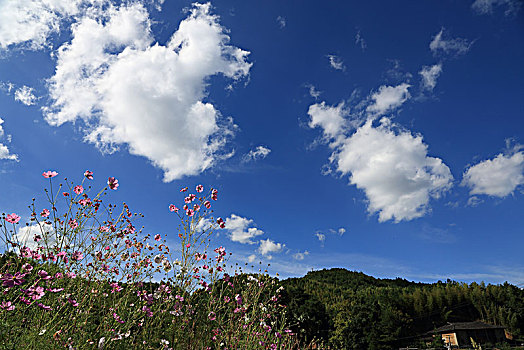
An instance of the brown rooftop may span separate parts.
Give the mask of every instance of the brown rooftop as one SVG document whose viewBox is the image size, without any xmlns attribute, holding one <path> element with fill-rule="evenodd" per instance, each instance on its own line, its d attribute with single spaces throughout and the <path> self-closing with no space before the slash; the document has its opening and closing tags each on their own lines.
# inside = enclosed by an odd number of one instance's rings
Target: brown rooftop
<svg viewBox="0 0 524 350">
<path fill-rule="evenodd" d="M 449 323 L 447 325 L 440 327 L 435 330 L 427 333 L 435 333 L 433 332 L 441 333 L 458 330 L 465 330 L 488 329 L 504 329 L 504 326 L 498 326 L 489 324 L 479 321 L 472 322 L 465 322 Z"/>
</svg>

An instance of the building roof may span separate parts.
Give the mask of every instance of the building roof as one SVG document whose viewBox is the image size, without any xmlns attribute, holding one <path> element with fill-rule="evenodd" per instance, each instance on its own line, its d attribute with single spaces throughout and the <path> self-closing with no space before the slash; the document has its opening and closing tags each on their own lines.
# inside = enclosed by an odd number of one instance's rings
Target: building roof
<svg viewBox="0 0 524 350">
<path fill-rule="evenodd" d="M 472 322 L 465 322 L 449 323 L 446 325 L 438 328 L 431 332 L 443 333 L 452 331 L 463 330 L 467 330 L 490 329 L 504 329 L 504 326 L 498 326 L 489 324 L 479 321 Z"/>
</svg>

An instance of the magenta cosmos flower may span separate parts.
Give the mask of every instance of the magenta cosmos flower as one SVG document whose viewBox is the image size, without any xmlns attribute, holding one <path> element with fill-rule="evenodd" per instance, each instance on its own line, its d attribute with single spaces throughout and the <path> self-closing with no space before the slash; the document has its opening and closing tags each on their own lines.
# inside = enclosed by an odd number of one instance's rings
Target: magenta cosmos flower
<svg viewBox="0 0 524 350">
<path fill-rule="evenodd" d="M 93 180 L 93 172 L 88 170 L 86 170 L 84 174 L 85 177 L 90 180 Z"/>
<path fill-rule="evenodd" d="M 83 187 L 80 185 L 78 185 L 74 187 L 74 192 L 79 195 L 80 194 L 84 191 Z"/>
<path fill-rule="evenodd" d="M 109 177 L 108 180 L 107 184 L 108 184 L 110 189 L 116 190 L 118 187 L 119 186 L 118 181 L 117 179 L 113 177 Z"/>
<path fill-rule="evenodd" d="M 14 213 L 10 214 L 9 213 L 6 217 L 6 220 L 10 223 L 16 224 L 17 223 L 20 221 L 21 217 Z"/>
<path fill-rule="evenodd" d="M 51 178 L 56 176 L 59 174 L 55 171 L 49 171 L 51 170 L 44 172 L 42 174 L 43 177 L 47 178 Z"/>
</svg>

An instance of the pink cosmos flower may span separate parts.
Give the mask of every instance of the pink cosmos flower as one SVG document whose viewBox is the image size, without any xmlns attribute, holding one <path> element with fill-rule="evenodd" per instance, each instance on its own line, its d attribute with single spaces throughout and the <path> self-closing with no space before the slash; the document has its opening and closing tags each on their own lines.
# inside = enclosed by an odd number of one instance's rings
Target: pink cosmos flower
<svg viewBox="0 0 524 350">
<path fill-rule="evenodd" d="M 196 204 L 194 204 L 193 209 L 195 212 L 200 210 L 200 205 Z"/>
<path fill-rule="evenodd" d="M 33 266 L 28 263 L 27 263 L 23 265 L 22 268 L 24 270 L 28 272 L 32 271 L 33 270 Z"/>
<path fill-rule="evenodd" d="M 8 311 L 10 311 L 14 310 L 15 306 L 9 301 L 5 302 L 5 301 L 0 304 L 0 308 L 4 309 Z"/>
<path fill-rule="evenodd" d="M 119 186 L 118 181 L 117 179 L 113 177 L 109 177 L 108 180 L 107 184 L 108 184 L 110 189 L 116 190 L 118 187 Z"/>
<path fill-rule="evenodd" d="M 179 191 L 182 192 L 186 192 L 188 189 L 188 187 L 184 187 L 186 188 L 183 188 Z"/>
<path fill-rule="evenodd" d="M 41 216 L 45 218 L 49 216 L 50 215 L 50 211 L 47 209 L 43 209 L 41 213 L 40 214 Z"/>
<path fill-rule="evenodd" d="M 212 321 L 214 321 L 216 319 L 216 315 L 215 312 L 210 312 L 208 315 L 208 319 Z"/>
<path fill-rule="evenodd" d="M 197 185 L 196 187 L 196 191 L 200 193 L 203 192 L 204 189 L 202 185 Z"/>
<path fill-rule="evenodd" d="M 10 223 L 15 224 L 19 222 L 21 218 L 21 217 L 14 213 L 10 214 L 9 213 L 6 217 L 6 221 L 8 221 Z"/>
<path fill-rule="evenodd" d="M 56 176 L 59 174 L 55 171 L 49 171 L 51 170 L 44 172 L 42 174 L 43 177 L 47 178 L 51 178 Z"/>
<path fill-rule="evenodd" d="M 85 177 L 90 180 L 93 180 L 93 172 L 88 170 L 86 170 L 84 174 Z"/>
<path fill-rule="evenodd" d="M 9 274 L 10 273 L 6 273 L 0 278 L 0 282 L 1 280 L 4 287 L 10 288 L 15 286 L 16 285 L 20 285 L 24 283 L 26 281 L 22 278 L 26 275 L 19 272 L 17 272 L 13 275 Z"/>
<path fill-rule="evenodd" d="M 172 212 L 178 212 L 179 210 L 175 205 L 171 204 L 169 206 L 169 210 Z"/>
<path fill-rule="evenodd" d="M 68 302 L 71 303 L 72 306 L 74 307 L 78 307 L 79 303 L 75 300 L 74 299 L 68 298 Z"/>
<path fill-rule="evenodd" d="M 186 244 L 186 248 L 190 248 L 191 245 L 190 244 Z"/>
<path fill-rule="evenodd" d="M 224 221 L 220 216 L 217 220 L 217 224 L 218 224 L 220 228 L 225 228 L 225 223 Z"/>
<path fill-rule="evenodd" d="M 210 201 L 206 201 L 203 203 L 206 208 L 209 209 L 210 209 L 211 205 Z"/>
<path fill-rule="evenodd" d="M 190 217 L 194 215 L 194 211 L 191 209 L 187 209 L 186 211 L 186 215 Z"/>
<path fill-rule="evenodd" d="M 77 219 L 70 219 L 69 222 L 69 226 L 73 229 L 75 229 L 79 226 L 77 221 L 75 220 Z"/>
<path fill-rule="evenodd" d="M 161 239 L 161 235 L 160 234 L 156 234 L 154 237 L 154 238 L 156 241 L 160 241 Z"/>
<path fill-rule="evenodd" d="M 84 190 L 82 186 L 80 185 L 78 185 L 74 187 L 74 192 L 77 194 L 81 194 Z"/>
<path fill-rule="evenodd" d="M 75 261 L 79 261 L 83 259 L 84 257 L 83 253 L 79 251 L 75 251 L 72 256 L 71 259 L 71 260 Z"/>
<path fill-rule="evenodd" d="M 69 193 L 67 192 L 63 192 L 63 196 L 66 197 L 70 196 L 69 195 Z"/>
<path fill-rule="evenodd" d="M 52 278 L 52 276 L 51 276 L 44 270 L 40 270 L 38 273 L 39 277 L 44 280 L 48 280 Z"/>
</svg>

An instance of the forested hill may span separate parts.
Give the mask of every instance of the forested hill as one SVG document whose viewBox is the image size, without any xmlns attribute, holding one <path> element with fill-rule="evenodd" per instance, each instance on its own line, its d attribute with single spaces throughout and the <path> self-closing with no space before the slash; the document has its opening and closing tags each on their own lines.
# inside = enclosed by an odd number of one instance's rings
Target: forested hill
<svg viewBox="0 0 524 350">
<path fill-rule="evenodd" d="M 503 326 L 517 338 L 522 338 L 524 334 L 524 291 L 515 286 L 506 283 L 502 285 L 469 284 L 450 281 L 429 284 L 412 282 L 402 279 L 378 279 L 363 273 L 334 268 L 329 270 L 312 271 L 302 278 L 292 278 L 282 281 L 288 306 L 288 316 L 294 324 L 294 329 L 300 336 L 310 340 L 314 337 L 338 349 L 380 349 L 397 348 L 402 345 L 417 345 L 422 335 L 449 322 L 482 320 L 488 323 Z"/>
</svg>

